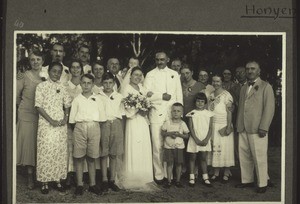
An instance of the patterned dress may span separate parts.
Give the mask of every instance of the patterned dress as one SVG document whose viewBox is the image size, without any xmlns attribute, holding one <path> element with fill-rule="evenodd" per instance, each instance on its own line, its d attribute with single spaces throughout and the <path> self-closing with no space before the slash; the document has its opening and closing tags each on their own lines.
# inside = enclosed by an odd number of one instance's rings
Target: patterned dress
<svg viewBox="0 0 300 204">
<path fill-rule="evenodd" d="M 44 117 L 40 116 L 38 124 L 37 147 L 37 168 L 36 172 L 37 176 L 37 180 L 41 182 L 58 181 L 61 179 L 65 179 L 67 175 L 68 147 L 67 142 L 67 125 L 57 127 L 53 127 Z M 71 99 L 64 85 L 61 83 L 54 82 L 49 79 L 49 81 L 46 81 L 39 84 L 36 89 L 35 107 L 43 108 L 50 117 L 55 120 L 62 120 L 64 117 L 64 113 L 63 108 L 69 108 L 71 105 Z"/>
<path fill-rule="evenodd" d="M 23 79 L 18 79 L 17 84 L 17 100 L 18 108 L 17 131 L 17 165 L 25 165 L 36 166 L 36 145 L 38 122 L 38 113 L 34 106 L 35 93 L 36 87 L 43 80 L 35 78 L 31 71 L 25 71 Z"/>
<path fill-rule="evenodd" d="M 235 162 L 234 157 L 234 147 L 233 132 L 227 136 L 220 136 L 219 130 L 227 126 L 227 108 L 233 101 L 232 97 L 228 91 L 224 90 L 222 93 L 215 97 L 213 92 L 209 98 L 209 110 L 214 113 L 213 119 L 212 132 L 212 141 L 213 146 L 212 151 L 212 167 L 227 167 L 234 166 Z"/>
</svg>

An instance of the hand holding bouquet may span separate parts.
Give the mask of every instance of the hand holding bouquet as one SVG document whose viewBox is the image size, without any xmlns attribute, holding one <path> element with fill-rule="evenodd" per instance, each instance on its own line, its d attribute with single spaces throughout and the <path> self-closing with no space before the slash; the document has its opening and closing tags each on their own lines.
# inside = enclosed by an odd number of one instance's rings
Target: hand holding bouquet
<svg viewBox="0 0 300 204">
<path fill-rule="evenodd" d="M 125 109 L 137 109 L 139 114 L 143 115 L 141 116 L 146 116 L 148 112 L 152 107 L 152 105 L 150 101 L 147 97 L 143 95 L 139 95 L 129 94 L 128 96 L 123 99 L 123 101 Z"/>
</svg>

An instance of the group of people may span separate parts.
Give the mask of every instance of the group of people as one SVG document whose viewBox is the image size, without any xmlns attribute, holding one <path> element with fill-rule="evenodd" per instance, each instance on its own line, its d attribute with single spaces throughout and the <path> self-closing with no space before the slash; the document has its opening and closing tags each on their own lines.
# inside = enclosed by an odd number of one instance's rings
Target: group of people
<svg viewBox="0 0 300 204">
<path fill-rule="evenodd" d="M 89 47 L 83 46 L 78 49 L 78 59 L 72 60 L 69 67 L 62 64 L 65 54 L 63 44 L 55 43 L 51 50 L 52 61 L 47 67 L 43 67 L 44 55 L 38 50 L 33 49 L 29 55 L 30 70 L 18 75 L 17 84 L 17 105 L 18 109 L 17 132 L 17 165 L 27 166 L 27 185 L 30 190 L 34 188 L 34 176 L 41 184 L 41 192 L 46 195 L 49 191 L 49 183 L 53 182 L 53 188 L 63 192 L 69 183 L 62 185 L 61 180 L 68 181 L 70 172 L 76 172 L 76 196 L 84 193 L 83 172 L 89 172 L 89 191 L 98 195 L 110 188 L 114 191 L 118 191 L 122 188 L 126 189 L 141 188 L 153 182 L 168 189 L 173 185 L 182 189 L 181 175 L 186 172 L 189 176 L 189 186 L 194 187 L 197 182 L 199 166 L 202 174 L 202 183 L 208 187 L 212 186 L 211 182 L 219 180 L 226 184 L 232 175 L 230 169 L 238 158 L 241 170 L 241 182 L 236 188 L 254 187 L 254 169 L 256 174 L 258 194 L 266 192 L 269 180 L 267 156 L 269 127 L 273 117 L 275 106 L 274 95 L 271 85 L 260 78 L 260 64 L 256 61 L 249 61 L 245 66 L 236 68 L 236 83 L 231 81 L 231 72 L 227 68 L 221 75 L 214 74 L 210 85 L 207 71 L 199 69 L 199 80 L 193 79 L 194 71 L 190 65 L 184 64 L 179 60 L 174 60 L 169 69 L 168 64 L 170 60 L 166 52 L 158 51 L 155 56 L 156 67 L 144 75 L 137 58 L 130 58 L 127 68 L 121 69 L 118 58 L 110 58 L 105 66 L 100 60 L 89 64 Z M 136 108 L 124 108 L 124 98 L 130 95 L 146 97 L 151 103 L 151 108 L 147 111 Z M 102 178 L 100 188 L 96 183 L 96 168 L 101 168 Z M 211 176 L 208 175 L 208 166 L 212 166 L 213 172 Z"/>
</svg>

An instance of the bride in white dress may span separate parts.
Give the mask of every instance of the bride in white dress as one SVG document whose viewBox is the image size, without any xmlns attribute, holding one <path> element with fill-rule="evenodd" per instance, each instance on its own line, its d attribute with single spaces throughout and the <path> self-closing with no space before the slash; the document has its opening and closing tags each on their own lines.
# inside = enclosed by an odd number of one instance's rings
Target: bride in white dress
<svg viewBox="0 0 300 204">
<path fill-rule="evenodd" d="M 126 189 L 145 189 L 149 183 L 153 181 L 152 149 L 151 145 L 151 141 L 148 120 L 146 114 L 136 109 L 127 109 L 125 111 L 127 119 L 126 122 L 125 141 L 124 166 L 124 177 L 121 182 L 123 187 Z M 128 94 L 141 95 L 146 95 L 147 93 L 146 89 L 140 83 L 143 78 L 143 73 L 139 67 L 135 67 L 128 70 L 127 76 L 129 83 L 123 86 L 122 93 L 125 98 Z"/>
</svg>

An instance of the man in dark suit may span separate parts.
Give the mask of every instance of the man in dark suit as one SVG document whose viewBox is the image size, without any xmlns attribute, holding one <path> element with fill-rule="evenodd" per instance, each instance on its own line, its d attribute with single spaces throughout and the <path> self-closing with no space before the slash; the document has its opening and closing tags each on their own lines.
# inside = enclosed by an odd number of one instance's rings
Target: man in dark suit
<svg viewBox="0 0 300 204">
<path fill-rule="evenodd" d="M 241 88 L 239 102 L 237 120 L 237 130 L 239 134 L 239 156 L 241 171 L 241 184 L 236 185 L 237 188 L 241 188 L 254 186 L 254 169 L 255 169 L 257 180 L 257 192 L 262 193 L 266 192 L 268 183 L 268 165 L 267 160 L 268 138 L 268 130 L 274 115 L 275 105 L 274 93 L 271 84 L 260 79 L 260 65 L 255 61 L 251 61 L 246 64 L 246 75 L 248 79 L 248 83 Z"/>
<path fill-rule="evenodd" d="M 235 78 L 236 78 L 238 83 L 235 83 L 231 88 L 229 91 L 233 98 L 233 107 L 234 109 L 232 115 L 232 121 L 236 121 L 237 117 L 237 113 L 239 100 L 240 91 L 243 85 L 247 84 L 246 71 L 245 67 L 241 66 L 239 67 L 237 67 L 235 71 Z M 239 156 L 238 155 L 238 133 L 236 129 L 236 126 L 234 126 L 234 150 L 236 163 L 238 163 Z"/>
</svg>

